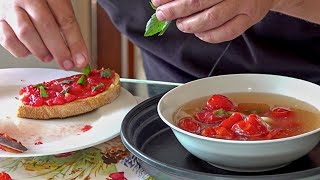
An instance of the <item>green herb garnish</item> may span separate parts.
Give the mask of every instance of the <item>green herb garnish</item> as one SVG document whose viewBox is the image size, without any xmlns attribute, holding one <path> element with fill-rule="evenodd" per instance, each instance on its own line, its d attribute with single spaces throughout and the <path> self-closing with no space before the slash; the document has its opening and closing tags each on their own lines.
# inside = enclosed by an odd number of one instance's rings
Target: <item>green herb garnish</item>
<svg viewBox="0 0 320 180">
<path fill-rule="evenodd" d="M 40 92 L 40 94 L 41 96 L 46 98 L 49 97 L 44 87 L 45 86 L 39 86 Z"/>
<path fill-rule="evenodd" d="M 104 86 L 104 84 L 103 83 L 99 83 L 97 86 L 93 86 L 91 87 L 92 91 L 94 91 Z"/>
<path fill-rule="evenodd" d="M 83 70 L 83 75 L 78 79 L 77 84 L 80 84 L 85 85 L 85 76 L 89 76 L 89 75 L 91 71 L 90 65 L 89 64 L 85 66 Z"/>
<path fill-rule="evenodd" d="M 102 77 L 108 78 L 112 76 L 112 73 L 110 69 L 109 68 L 101 70 L 100 75 Z"/>
<path fill-rule="evenodd" d="M 78 79 L 77 84 L 80 84 L 85 85 L 85 75 L 80 75 L 82 76 Z"/>
<path fill-rule="evenodd" d="M 156 13 L 154 13 L 149 20 L 146 25 L 144 36 L 146 37 L 151 36 L 158 34 L 158 36 L 160 36 L 164 34 L 167 29 L 168 29 L 171 22 L 172 21 L 159 21 L 156 16 Z M 150 2 L 151 7 L 155 10 L 156 10 L 156 7 Z"/>
<path fill-rule="evenodd" d="M 64 80 L 59 82 L 58 84 L 69 84 L 75 80 L 70 80 L 72 79 L 68 80 Z"/>
<path fill-rule="evenodd" d="M 45 85 L 42 83 L 40 83 L 35 85 L 32 87 L 39 88 L 42 86 L 44 87 Z"/>
<path fill-rule="evenodd" d="M 232 116 L 231 115 L 228 111 L 225 111 L 225 110 L 221 108 L 222 109 L 214 110 L 214 112 L 213 112 L 216 117 L 220 117 L 220 118 Z"/>
<path fill-rule="evenodd" d="M 62 91 L 59 93 L 63 94 L 67 94 L 70 89 L 70 86 L 66 87 L 64 87 Z"/>
<path fill-rule="evenodd" d="M 244 114 L 248 115 L 251 114 L 257 114 L 258 115 L 262 113 L 262 111 L 258 109 L 252 109 L 250 110 L 246 110 L 245 109 Z"/>
<path fill-rule="evenodd" d="M 158 8 L 150 1 L 149 3 L 152 8 L 152 9 L 156 10 Z"/>
<path fill-rule="evenodd" d="M 89 64 L 85 66 L 83 70 L 83 74 L 87 76 L 90 74 L 91 70 L 90 65 Z"/>
</svg>

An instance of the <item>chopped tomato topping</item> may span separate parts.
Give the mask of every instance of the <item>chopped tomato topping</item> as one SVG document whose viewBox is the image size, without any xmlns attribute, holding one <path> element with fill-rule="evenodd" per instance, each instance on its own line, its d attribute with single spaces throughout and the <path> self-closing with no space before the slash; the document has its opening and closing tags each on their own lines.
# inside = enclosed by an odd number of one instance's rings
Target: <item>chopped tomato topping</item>
<svg viewBox="0 0 320 180">
<path fill-rule="evenodd" d="M 22 97 L 21 100 L 25 105 L 36 106 L 48 105 L 49 106 L 56 105 L 60 105 L 77 100 L 77 99 L 81 99 L 94 96 L 104 91 L 109 88 L 113 81 L 114 76 L 115 72 L 111 71 L 111 76 L 107 77 L 100 76 L 101 70 L 92 70 L 89 76 L 85 76 L 85 84 L 78 84 L 77 82 L 83 74 L 80 74 L 64 78 L 53 80 L 48 82 L 44 82 L 37 85 L 30 85 L 21 89 L 19 93 Z M 42 86 L 45 92 L 41 93 L 40 86 Z"/>
</svg>

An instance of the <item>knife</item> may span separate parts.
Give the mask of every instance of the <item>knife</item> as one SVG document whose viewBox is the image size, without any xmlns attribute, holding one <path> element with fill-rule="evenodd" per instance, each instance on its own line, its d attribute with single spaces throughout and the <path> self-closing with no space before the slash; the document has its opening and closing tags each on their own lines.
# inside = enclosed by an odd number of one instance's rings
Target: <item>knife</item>
<svg viewBox="0 0 320 180">
<path fill-rule="evenodd" d="M 27 148 L 20 143 L 10 138 L 0 134 L 0 149 L 2 149 L 9 152 L 17 153 L 21 153 L 28 150 Z"/>
</svg>

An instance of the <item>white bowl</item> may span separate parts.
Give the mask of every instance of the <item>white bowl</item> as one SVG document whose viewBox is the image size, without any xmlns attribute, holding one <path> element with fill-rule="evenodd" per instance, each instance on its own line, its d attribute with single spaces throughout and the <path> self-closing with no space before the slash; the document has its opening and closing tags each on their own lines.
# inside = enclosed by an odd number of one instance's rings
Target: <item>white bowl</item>
<svg viewBox="0 0 320 180">
<path fill-rule="evenodd" d="M 158 113 L 162 120 L 171 128 L 179 142 L 183 145 L 185 149 L 195 156 L 213 165 L 227 170 L 251 172 L 265 171 L 275 169 L 283 166 L 303 156 L 313 149 L 318 143 L 320 139 L 320 128 L 303 134 L 291 137 L 271 140 L 249 141 L 243 141 L 229 140 L 210 138 L 190 133 L 181 129 L 174 125 L 173 120 L 173 115 L 180 106 L 194 99 L 221 93 L 246 92 L 257 92 L 278 94 L 296 98 L 306 102 L 320 110 L 320 86 L 309 82 L 293 78 L 273 75 L 253 74 L 235 74 L 233 75 L 225 75 L 201 79 L 180 86 L 170 91 L 163 96 L 159 102 L 158 107 Z"/>
</svg>

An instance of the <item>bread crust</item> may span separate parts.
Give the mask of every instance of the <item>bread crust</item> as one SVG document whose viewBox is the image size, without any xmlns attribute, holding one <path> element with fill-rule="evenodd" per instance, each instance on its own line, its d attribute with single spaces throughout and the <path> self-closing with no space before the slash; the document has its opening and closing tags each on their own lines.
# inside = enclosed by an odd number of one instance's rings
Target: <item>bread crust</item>
<svg viewBox="0 0 320 180">
<path fill-rule="evenodd" d="M 114 101 L 119 95 L 121 90 L 120 79 L 119 75 L 115 73 L 114 77 L 113 82 L 108 89 L 103 92 L 91 97 L 76 100 L 69 103 L 66 103 L 62 105 L 57 105 L 49 106 L 45 105 L 37 107 L 21 104 L 18 109 L 17 116 L 21 118 L 25 118 L 43 120 L 53 119 L 60 118 L 64 118 L 73 116 L 89 112 L 110 103 Z"/>
</svg>

